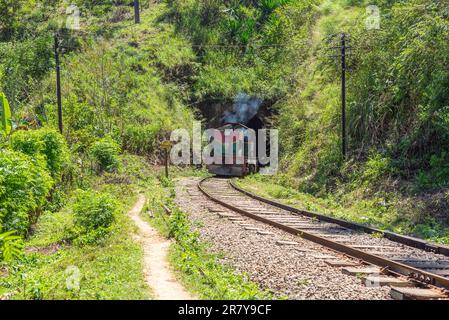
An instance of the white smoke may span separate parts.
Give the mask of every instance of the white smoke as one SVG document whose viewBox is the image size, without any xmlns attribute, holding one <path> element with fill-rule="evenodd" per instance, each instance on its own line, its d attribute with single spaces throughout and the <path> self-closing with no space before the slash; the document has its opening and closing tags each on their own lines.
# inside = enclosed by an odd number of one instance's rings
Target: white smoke
<svg viewBox="0 0 449 320">
<path fill-rule="evenodd" d="M 248 95 L 244 93 L 240 93 L 234 98 L 233 112 L 226 111 L 222 120 L 226 123 L 241 123 L 246 124 L 250 120 L 258 113 L 260 105 L 262 104 L 262 100 Z"/>
</svg>

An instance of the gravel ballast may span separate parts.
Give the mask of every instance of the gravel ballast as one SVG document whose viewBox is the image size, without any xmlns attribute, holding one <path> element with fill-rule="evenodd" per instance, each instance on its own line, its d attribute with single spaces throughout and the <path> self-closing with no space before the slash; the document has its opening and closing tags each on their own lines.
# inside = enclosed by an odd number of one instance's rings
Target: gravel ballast
<svg viewBox="0 0 449 320">
<path fill-rule="evenodd" d="M 210 250 L 224 255 L 222 262 L 231 265 L 237 272 L 247 274 L 251 280 L 259 284 L 261 288 L 271 290 L 277 297 L 286 296 L 290 299 L 363 299 L 371 300 L 378 299 L 390 299 L 389 293 L 390 287 L 366 287 L 358 277 L 343 274 L 339 268 L 329 266 L 325 263 L 326 259 L 335 257 L 340 260 L 346 259 L 343 255 L 306 240 L 260 222 L 253 220 L 231 211 L 211 201 L 198 190 L 197 185 L 199 178 L 181 178 L 176 185 L 176 201 L 178 206 L 188 213 L 200 235 L 201 240 L 210 244 Z M 240 218 L 231 220 L 227 217 L 220 217 L 224 212 Z"/>
</svg>

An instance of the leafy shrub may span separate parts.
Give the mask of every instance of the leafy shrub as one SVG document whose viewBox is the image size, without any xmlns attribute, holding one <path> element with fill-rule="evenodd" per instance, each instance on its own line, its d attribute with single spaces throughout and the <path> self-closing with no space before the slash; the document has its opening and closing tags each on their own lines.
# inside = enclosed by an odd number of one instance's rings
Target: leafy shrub
<svg viewBox="0 0 449 320">
<path fill-rule="evenodd" d="M 10 133 L 11 129 L 11 112 L 8 101 L 5 96 L 4 93 L 0 92 L 0 131 L 3 131 L 4 134 L 7 135 Z"/>
<path fill-rule="evenodd" d="M 449 186 L 449 152 L 443 152 L 439 155 L 432 155 L 430 160 L 431 174 L 437 184 L 443 185 L 445 186 Z"/>
<path fill-rule="evenodd" d="M 6 231 L 16 230 L 20 235 L 24 235 L 28 229 L 31 223 L 35 222 L 47 201 L 50 191 L 53 186 L 54 182 L 46 169 L 46 163 L 41 157 L 33 158 L 20 152 L 9 150 L 4 150 L 0 152 L 0 224 L 1 230 Z"/>
<path fill-rule="evenodd" d="M 11 231 L 0 234 L 0 262 L 5 261 L 9 262 L 19 258 L 22 254 L 23 243 L 20 236 L 14 235 L 15 231 Z"/>
<path fill-rule="evenodd" d="M 390 170 L 390 159 L 387 157 L 382 157 L 382 154 L 376 153 L 370 156 L 368 160 L 365 164 L 365 169 L 362 175 L 363 180 L 368 183 L 373 183 L 378 181 L 383 175 L 387 174 Z"/>
<path fill-rule="evenodd" d="M 74 244 L 78 246 L 83 246 L 87 245 L 100 244 L 106 237 L 109 233 L 110 232 L 110 228 L 99 227 L 98 229 L 92 230 L 86 233 L 81 233 L 75 229 L 73 233 L 72 239 Z"/>
<path fill-rule="evenodd" d="M 101 227 L 108 228 L 114 220 L 114 215 L 118 208 L 118 204 L 114 198 L 108 193 L 101 193 L 93 191 L 85 191 L 79 190 L 77 193 L 75 202 L 73 207 L 73 211 L 76 225 L 87 231 L 96 229 Z"/>
<path fill-rule="evenodd" d="M 419 171 L 415 178 L 418 187 L 423 188 L 442 187 L 449 186 L 449 153 L 444 151 L 440 154 L 432 155 L 429 162 L 430 169 L 427 173 L 422 170 Z"/>
<path fill-rule="evenodd" d="M 97 141 L 92 145 L 90 149 L 90 153 L 97 167 L 99 172 L 105 171 L 112 172 L 117 170 L 120 164 L 120 161 L 118 156 L 121 150 L 119 145 L 110 137 L 106 137 Z"/>
<path fill-rule="evenodd" d="M 68 238 L 75 240 L 75 244 L 85 244 L 94 243 L 104 238 L 108 233 L 113 222 L 119 207 L 118 203 L 109 193 L 101 193 L 89 190 L 87 191 L 79 190 L 78 189 L 73 207 L 74 221 L 74 227 L 71 231 L 70 229 Z"/>
<path fill-rule="evenodd" d="M 12 137 L 12 147 L 14 150 L 22 152 L 33 157 L 41 156 L 45 159 L 48 170 L 53 178 L 58 181 L 63 173 L 64 168 L 67 164 L 69 159 L 69 154 L 67 145 L 63 136 L 53 129 L 38 129 L 40 130 L 20 131 L 15 132 Z"/>
</svg>

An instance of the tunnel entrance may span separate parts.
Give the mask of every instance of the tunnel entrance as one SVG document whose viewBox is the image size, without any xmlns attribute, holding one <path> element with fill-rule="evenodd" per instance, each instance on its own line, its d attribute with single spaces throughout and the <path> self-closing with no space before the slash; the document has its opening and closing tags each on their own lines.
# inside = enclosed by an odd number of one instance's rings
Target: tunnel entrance
<svg viewBox="0 0 449 320">
<path fill-rule="evenodd" d="M 259 152 L 259 139 L 258 130 L 263 129 L 270 129 L 271 119 L 276 113 L 273 107 L 275 101 L 265 100 L 261 100 L 257 98 L 246 95 L 239 95 L 234 100 L 202 101 L 198 106 L 204 120 L 205 127 L 208 129 L 218 129 L 227 124 L 240 124 L 250 129 L 254 130 L 256 138 L 256 144 L 255 149 L 257 157 L 257 168 L 269 165 L 260 163 Z M 270 142 L 268 137 L 266 144 L 266 156 L 270 157 Z M 217 170 L 222 169 L 223 166 L 217 166 Z M 253 108 L 257 101 L 257 109 Z M 246 145 L 245 147 L 246 153 L 248 150 Z"/>
<path fill-rule="evenodd" d="M 219 128 L 227 122 L 231 122 L 240 123 L 256 131 L 260 129 L 266 128 L 269 123 L 271 123 L 271 117 L 276 114 L 272 101 L 262 101 L 256 114 L 245 121 L 226 121 L 225 115 L 234 111 L 235 105 L 234 101 L 230 100 L 225 101 L 221 100 L 220 101 L 214 100 L 202 101 L 198 106 L 199 113 L 203 119 L 206 128 Z"/>
<path fill-rule="evenodd" d="M 248 128 L 253 129 L 257 134 L 257 132 L 259 129 L 263 129 L 265 127 L 264 122 L 260 119 L 258 115 L 255 115 L 254 117 L 250 119 L 247 123 L 244 123 Z"/>
</svg>

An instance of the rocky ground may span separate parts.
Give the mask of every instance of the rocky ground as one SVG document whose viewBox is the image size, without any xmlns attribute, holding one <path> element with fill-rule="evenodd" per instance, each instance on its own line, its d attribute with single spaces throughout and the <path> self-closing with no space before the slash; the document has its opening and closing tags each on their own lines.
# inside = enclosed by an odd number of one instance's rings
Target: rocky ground
<svg viewBox="0 0 449 320">
<path fill-rule="evenodd" d="M 358 277 L 343 274 L 339 268 L 332 267 L 326 264 L 325 260 L 331 257 L 339 256 L 339 254 L 318 245 L 262 223 L 245 218 L 250 225 L 271 233 L 263 235 L 251 230 L 247 230 L 241 225 L 219 216 L 216 211 L 229 212 L 229 210 L 215 204 L 202 195 L 196 186 L 199 178 L 184 178 L 177 181 L 177 204 L 189 214 L 196 228 L 200 233 L 201 239 L 211 245 L 210 249 L 214 252 L 223 254 L 222 262 L 230 265 L 239 272 L 245 273 L 263 288 L 271 291 L 278 296 L 286 296 L 290 299 L 389 299 L 389 287 L 366 287 Z M 288 241 L 298 243 L 294 245 L 280 245 L 278 241 Z"/>
</svg>

